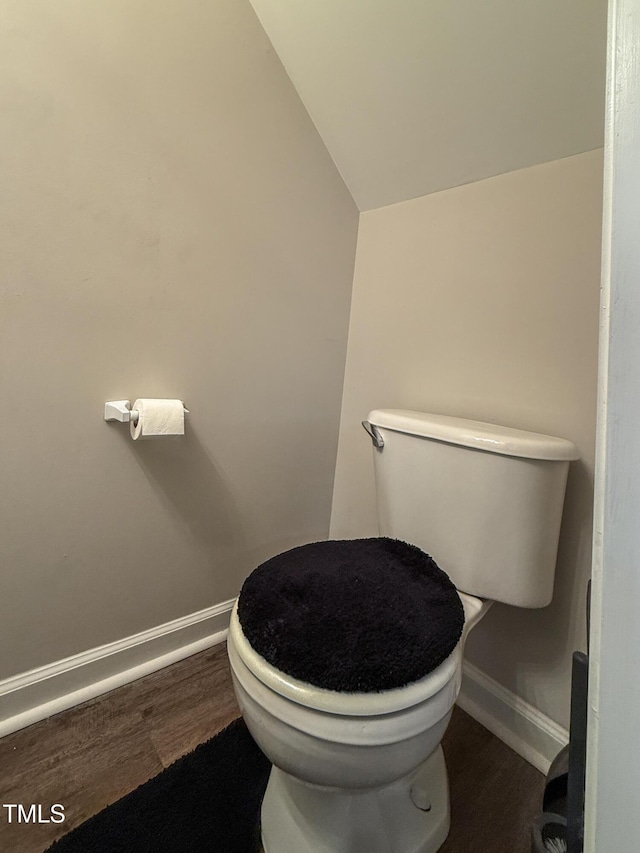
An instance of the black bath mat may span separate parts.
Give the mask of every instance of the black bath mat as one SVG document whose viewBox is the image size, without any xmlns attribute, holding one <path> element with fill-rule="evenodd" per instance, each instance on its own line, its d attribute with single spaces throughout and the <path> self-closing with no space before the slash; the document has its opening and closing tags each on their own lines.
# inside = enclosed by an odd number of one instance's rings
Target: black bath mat
<svg viewBox="0 0 640 853">
<path fill-rule="evenodd" d="M 50 853 L 256 853 L 259 849 L 259 813 L 271 765 L 252 739 L 242 719 L 237 719 L 215 737 L 176 762 L 170 767 L 56 842 L 49 849 Z"/>
</svg>

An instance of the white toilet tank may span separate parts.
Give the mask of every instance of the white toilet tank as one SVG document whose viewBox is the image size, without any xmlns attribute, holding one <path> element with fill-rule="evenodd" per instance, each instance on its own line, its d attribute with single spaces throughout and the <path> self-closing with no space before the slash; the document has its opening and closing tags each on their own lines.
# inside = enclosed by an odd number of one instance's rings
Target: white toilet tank
<svg viewBox="0 0 640 853">
<path fill-rule="evenodd" d="M 535 608 L 547 605 L 552 597 L 558 543 L 569 463 L 579 457 L 574 444 L 564 439 L 459 418 L 408 411 L 387 409 L 371 411 L 367 419 L 384 442 L 381 448 L 374 447 L 376 489 L 380 535 L 407 541 L 424 549 L 451 578 L 459 591 L 521 607 Z"/>
</svg>

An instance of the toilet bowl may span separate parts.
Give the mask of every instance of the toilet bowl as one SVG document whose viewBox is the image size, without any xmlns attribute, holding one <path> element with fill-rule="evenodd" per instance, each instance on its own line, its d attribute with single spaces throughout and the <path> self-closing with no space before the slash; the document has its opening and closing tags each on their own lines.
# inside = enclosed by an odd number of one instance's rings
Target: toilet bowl
<svg viewBox="0 0 640 853">
<path fill-rule="evenodd" d="M 441 744 L 460 687 L 463 649 L 468 634 L 494 601 L 525 608 L 543 607 L 551 601 L 569 461 L 578 458 L 575 446 L 565 439 L 441 415 L 382 408 L 371 412 L 364 426 L 372 439 L 380 539 L 319 543 L 286 552 L 259 567 L 248 578 L 231 617 L 227 649 L 235 691 L 248 729 L 273 765 L 262 807 L 261 826 L 264 853 L 436 853 L 446 839 L 450 822 L 447 774 Z M 357 655 L 344 654 L 340 639 L 361 622 L 368 647 L 378 650 L 372 670 L 360 636 L 356 638 Z M 283 569 L 287 577 L 272 595 L 272 582 Z M 343 663 L 353 665 L 344 681 Z M 320 565 L 308 561 L 320 551 Z M 397 574 L 399 552 L 404 573 Z"/>
<path fill-rule="evenodd" d="M 462 654 L 468 632 L 486 613 L 491 603 L 459 592 L 465 614 L 465 629 L 454 651 L 429 675 L 402 688 L 371 693 L 340 693 L 300 681 L 274 667 L 253 649 L 243 632 L 235 605 L 230 622 L 228 649 L 232 678 L 241 711 L 251 734 L 274 765 L 262 808 L 262 834 L 265 853 L 408 853 L 436 853 L 449 831 L 449 809 L 446 770 L 440 746 L 460 687 Z"/>
</svg>

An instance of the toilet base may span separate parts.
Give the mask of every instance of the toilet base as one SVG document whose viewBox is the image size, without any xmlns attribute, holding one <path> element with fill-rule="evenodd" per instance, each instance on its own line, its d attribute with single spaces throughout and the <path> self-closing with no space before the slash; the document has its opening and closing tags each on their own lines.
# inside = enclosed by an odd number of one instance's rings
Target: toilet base
<svg viewBox="0 0 640 853">
<path fill-rule="evenodd" d="M 371 790 L 347 790 L 314 786 L 294 778 L 276 767 L 272 768 L 262 807 L 262 842 L 265 853 L 406 853 L 437 853 L 448 835 L 450 823 L 448 780 L 442 747 L 438 746 L 431 756 L 409 775 L 387 786 Z"/>
</svg>

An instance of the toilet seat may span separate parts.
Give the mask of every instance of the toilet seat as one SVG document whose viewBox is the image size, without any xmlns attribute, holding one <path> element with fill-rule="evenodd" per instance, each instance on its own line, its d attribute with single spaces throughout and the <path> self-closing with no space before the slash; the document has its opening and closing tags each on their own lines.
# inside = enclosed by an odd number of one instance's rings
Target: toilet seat
<svg viewBox="0 0 640 853">
<path fill-rule="evenodd" d="M 391 691 L 420 680 L 443 664 L 457 646 L 464 628 L 464 611 L 453 582 L 428 554 L 411 544 L 385 537 L 372 537 L 363 539 L 315 541 L 279 554 L 257 567 L 244 582 L 238 601 L 238 616 L 244 635 L 255 651 L 278 671 L 289 675 L 295 681 L 342 693 L 375 693 Z"/>
<path fill-rule="evenodd" d="M 257 653 L 244 634 L 237 615 L 237 601 L 232 612 L 229 629 L 230 653 L 235 653 L 247 670 L 267 688 L 285 699 L 307 708 L 338 715 L 364 717 L 390 714 L 421 704 L 450 684 L 457 695 L 460 676 L 461 652 L 467 633 L 485 613 L 491 603 L 458 591 L 465 613 L 465 628 L 462 638 L 451 654 L 434 670 L 419 680 L 402 687 L 375 693 L 340 692 L 326 689 L 301 681 L 279 670 Z M 451 684 L 455 678 L 457 683 Z"/>
<path fill-rule="evenodd" d="M 232 616 L 228 640 L 228 654 L 234 679 L 238 682 L 247 701 L 255 703 L 265 726 L 271 728 L 275 723 L 288 729 L 287 741 L 292 743 L 294 731 L 326 742 L 352 747 L 371 747 L 408 741 L 449 716 L 459 690 L 461 668 L 458 655 L 454 653 L 434 678 L 433 673 L 410 687 L 376 694 L 368 693 L 351 694 L 324 690 L 302 682 L 293 683 L 289 676 L 278 671 L 265 661 L 256 661 L 255 654 L 242 634 L 235 611 Z M 248 650 L 248 658 L 243 657 Z"/>
</svg>

